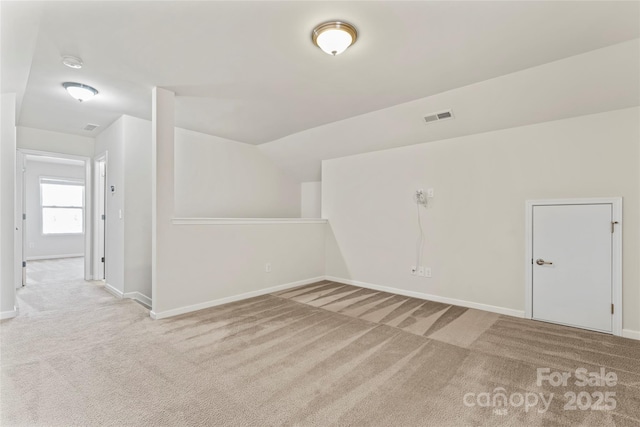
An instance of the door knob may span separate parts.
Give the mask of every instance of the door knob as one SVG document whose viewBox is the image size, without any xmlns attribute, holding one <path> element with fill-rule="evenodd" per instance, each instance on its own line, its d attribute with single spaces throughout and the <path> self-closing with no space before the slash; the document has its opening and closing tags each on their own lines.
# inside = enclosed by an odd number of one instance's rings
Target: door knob
<svg viewBox="0 0 640 427">
<path fill-rule="evenodd" d="M 537 259 L 536 262 L 537 265 L 543 265 L 548 264 L 546 265 L 551 265 L 554 263 L 545 261 L 542 259 Z"/>
</svg>

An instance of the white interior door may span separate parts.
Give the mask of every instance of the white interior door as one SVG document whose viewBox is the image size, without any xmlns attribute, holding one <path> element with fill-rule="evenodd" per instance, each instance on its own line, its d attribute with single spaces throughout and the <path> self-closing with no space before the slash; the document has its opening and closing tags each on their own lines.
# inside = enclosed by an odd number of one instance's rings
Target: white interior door
<svg viewBox="0 0 640 427">
<path fill-rule="evenodd" d="M 604 332 L 612 333 L 612 228 L 613 208 L 612 204 L 577 204 L 567 205 L 533 206 L 532 219 L 532 315 L 533 319 L 551 322 Z"/>
</svg>

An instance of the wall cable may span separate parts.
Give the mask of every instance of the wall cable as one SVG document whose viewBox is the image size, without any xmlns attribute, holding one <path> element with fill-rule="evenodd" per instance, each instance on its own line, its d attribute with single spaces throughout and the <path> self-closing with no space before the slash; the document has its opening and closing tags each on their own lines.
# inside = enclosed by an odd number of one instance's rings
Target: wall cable
<svg viewBox="0 0 640 427">
<path fill-rule="evenodd" d="M 423 250 L 425 238 L 424 233 L 424 229 L 422 223 L 422 218 L 420 208 L 421 204 L 426 210 L 427 199 L 421 189 L 416 192 L 415 198 L 417 213 L 417 218 L 419 233 L 418 238 L 416 244 L 416 270 L 420 267 L 422 260 Z"/>
</svg>

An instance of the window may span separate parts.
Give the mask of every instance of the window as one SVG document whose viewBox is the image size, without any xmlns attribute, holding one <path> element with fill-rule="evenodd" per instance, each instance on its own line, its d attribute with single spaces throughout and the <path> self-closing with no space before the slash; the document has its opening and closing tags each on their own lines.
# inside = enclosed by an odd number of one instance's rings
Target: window
<svg viewBox="0 0 640 427">
<path fill-rule="evenodd" d="M 41 205 L 42 211 L 42 230 L 43 234 L 82 234 L 84 230 L 83 223 L 84 182 L 65 179 L 47 178 L 40 178 Z"/>
</svg>

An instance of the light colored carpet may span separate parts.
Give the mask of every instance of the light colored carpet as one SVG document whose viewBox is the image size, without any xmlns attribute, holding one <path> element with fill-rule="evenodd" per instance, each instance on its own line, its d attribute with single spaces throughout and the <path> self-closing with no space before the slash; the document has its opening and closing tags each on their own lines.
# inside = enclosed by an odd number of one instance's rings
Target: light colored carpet
<svg viewBox="0 0 640 427">
<path fill-rule="evenodd" d="M 31 261 L 27 261 L 27 285 L 17 290 L 17 294 L 19 301 L 20 317 L 31 316 L 47 312 L 57 312 L 61 315 L 64 310 L 87 310 L 94 306 L 114 303 L 112 296 L 104 291 L 103 283 L 99 281 L 91 282 L 84 282 L 84 257 L 69 258 Z"/>
<path fill-rule="evenodd" d="M 27 261 L 26 273 L 27 285 L 32 285 L 54 283 L 62 283 L 80 280 L 84 280 L 84 257 L 72 257 L 67 258 L 40 260 Z"/>
<path fill-rule="evenodd" d="M 498 314 L 413 298 L 346 285 L 329 282 L 325 282 L 297 289 L 278 292 L 277 296 L 346 315 L 381 324 L 396 327 L 404 331 L 467 348 L 481 335 L 499 319 Z"/>
<path fill-rule="evenodd" d="M 327 282 L 234 303 L 156 322 L 148 317 L 148 311 L 134 301 L 111 298 L 99 285 L 79 281 L 64 284 L 83 297 L 70 299 L 71 310 L 42 310 L 1 322 L 1 426 L 104 426 L 221 426 L 300 426 L 351 425 L 358 426 L 569 425 L 638 425 L 640 421 L 640 342 L 570 328 L 495 315 Z M 536 370 L 539 366 L 567 372 L 583 366 L 593 372 L 603 367 L 618 374 L 618 384 L 612 387 L 536 386 Z M 507 395 L 532 393 L 555 394 L 549 410 L 543 414 L 520 406 L 494 407 L 465 406 L 463 399 L 467 393 L 492 393 L 501 386 Z M 614 410 L 564 410 L 566 391 L 615 391 L 617 406 Z M 41 285 L 42 299 L 55 298 L 56 287 Z"/>
</svg>

